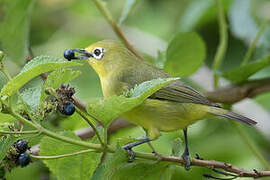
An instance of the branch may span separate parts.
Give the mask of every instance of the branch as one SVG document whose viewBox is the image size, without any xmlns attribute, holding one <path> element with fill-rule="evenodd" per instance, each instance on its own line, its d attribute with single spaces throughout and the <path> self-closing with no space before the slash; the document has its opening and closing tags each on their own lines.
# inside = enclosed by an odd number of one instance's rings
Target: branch
<svg viewBox="0 0 270 180">
<path fill-rule="evenodd" d="M 33 154 L 29 155 L 32 157 L 30 158 L 39 159 L 46 160 L 57 159 L 65 157 L 68 157 L 77 155 L 91 152 L 95 152 L 95 151 L 91 149 L 86 149 L 88 150 L 84 150 L 72 153 L 58 155 L 52 156 L 41 156 L 31 155 Z"/>
<path fill-rule="evenodd" d="M 257 178 L 266 177 L 270 176 L 270 171 L 258 171 L 254 169 L 253 171 L 249 171 L 238 168 L 228 163 L 212 160 L 205 160 L 198 158 L 192 158 L 191 161 L 191 165 L 193 166 L 204 167 L 212 170 L 217 173 L 225 175 L 230 175 L 234 177 L 250 177 Z M 185 164 L 185 160 L 181 157 L 169 156 L 159 154 L 157 155 L 152 154 L 154 153 L 149 153 L 135 152 L 136 157 L 139 158 L 151 160 L 158 160 L 162 161 L 171 162 L 183 165 Z M 41 156 L 40 160 L 44 158 L 49 159 L 49 158 Z M 218 169 L 223 169 L 225 172 L 217 170 Z M 61 158 L 61 155 L 58 155 L 57 158 Z M 35 158 L 39 158 L 39 156 L 34 156 Z M 97 150 L 102 147 L 101 146 L 98 148 L 95 149 Z M 112 150 L 111 153 L 114 153 L 114 150 Z M 37 155 L 36 151 L 34 155 Z M 63 155 L 64 158 L 67 155 Z M 57 157 L 52 157 L 52 159 L 53 159 Z M 233 174 L 228 174 L 230 173 L 235 173 Z M 33 152 L 32 150 L 32 154 L 34 154 Z"/>
<path fill-rule="evenodd" d="M 205 160 L 192 158 L 191 161 L 191 165 L 194 166 L 198 166 L 208 168 L 212 170 L 218 168 L 218 169 L 222 169 L 228 172 L 236 174 L 239 177 L 251 177 L 255 178 L 266 177 L 270 176 L 270 171 L 258 171 L 254 169 L 253 171 L 249 171 L 238 168 L 228 163 L 212 160 Z M 185 160 L 181 157 L 167 156 L 160 155 L 162 161 L 175 162 L 183 164 L 185 164 Z"/>
<path fill-rule="evenodd" d="M 86 104 L 85 104 L 79 100 L 79 99 L 74 96 L 72 98 L 74 102 L 74 104 L 82 110 L 86 112 Z"/>
<path fill-rule="evenodd" d="M 7 134 L 19 135 L 26 134 L 37 134 L 40 132 L 38 130 L 34 130 L 24 131 L 6 131 L 0 130 L 0 135 Z"/>
<path fill-rule="evenodd" d="M 124 35 L 117 23 L 114 20 L 111 14 L 106 5 L 106 2 L 102 2 L 101 0 L 93 0 L 99 10 L 104 17 L 111 26 L 114 31 L 116 34 L 122 41 L 129 50 L 140 59 L 143 60 L 144 60 L 144 58 L 138 54 L 138 53 L 134 48 L 129 42 L 125 36 Z"/>
<path fill-rule="evenodd" d="M 219 31 L 219 44 L 217 49 L 212 67 L 212 70 L 215 72 L 214 77 L 214 88 L 216 88 L 218 87 L 219 77 L 216 73 L 220 68 L 221 64 L 227 49 L 228 41 L 228 34 L 227 25 L 223 8 L 221 0 L 216 0 L 216 3 L 218 11 L 218 15 Z"/>
<path fill-rule="evenodd" d="M 270 91 L 270 78 L 264 78 L 266 79 L 255 80 L 251 80 L 241 85 L 232 85 L 223 88 L 217 89 L 211 92 L 206 92 L 205 95 L 210 101 L 214 102 L 232 104 L 242 100 L 245 98 L 251 98 L 263 93 L 266 92 Z"/>
<path fill-rule="evenodd" d="M 242 65 L 242 66 L 247 64 L 254 51 L 256 48 L 257 43 L 262 34 L 267 26 L 268 22 L 266 19 L 260 26 L 258 31 L 254 39 L 248 49 L 248 50 L 245 55 L 241 65 Z"/>
</svg>

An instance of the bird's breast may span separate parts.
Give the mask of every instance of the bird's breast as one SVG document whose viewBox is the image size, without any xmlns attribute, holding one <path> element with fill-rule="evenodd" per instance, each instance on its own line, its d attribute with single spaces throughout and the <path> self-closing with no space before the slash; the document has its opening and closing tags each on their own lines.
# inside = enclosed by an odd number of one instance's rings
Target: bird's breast
<svg viewBox="0 0 270 180">
<path fill-rule="evenodd" d="M 121 95 L 126 92 L 127 92 L 129 88 L 128 87 L 126 84 L 114 78 L 103 78 L 101 79 L 101 83 L 103 95 L 106 98 L 113 96 L 117 96 Z"/>
</svg>

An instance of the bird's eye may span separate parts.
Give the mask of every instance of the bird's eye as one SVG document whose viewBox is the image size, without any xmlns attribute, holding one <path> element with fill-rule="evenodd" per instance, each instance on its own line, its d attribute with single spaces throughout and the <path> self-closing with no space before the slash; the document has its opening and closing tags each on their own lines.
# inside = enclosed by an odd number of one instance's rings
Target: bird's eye
<svg viewBox="0 0 270 180">
<path fill-rule="evenodd" d="M 103 48 L 99 47 L 98 47 L 94 49 L 93 52 L 93 57 L 98 60 L 102 58 L 104 54 L 104 52 L 105 52 Z"/>
</svg>

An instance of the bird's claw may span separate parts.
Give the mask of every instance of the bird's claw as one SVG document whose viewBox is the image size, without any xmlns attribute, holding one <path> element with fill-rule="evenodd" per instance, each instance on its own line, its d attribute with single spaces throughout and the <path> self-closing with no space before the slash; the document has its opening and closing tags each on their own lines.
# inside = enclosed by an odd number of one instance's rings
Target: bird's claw
<svg viewBox="0 0 270 180">
<path fill-rule="evenodd" d="M 133 162 L 135 159 L 135 154 L 132 149 L 132 148 L 144 143 L 151 141 L 147 138 L 148 139 L 144 139 L 140 141 L 132 143 L 127 144 L 121 147 L 125 150 L 126 150 L 129 156 L 129 162 Z"/>
<path fill-rule="evenodd" d="M 133 150 L 131 149 L 133 148 L 129 148 L 124 146 L 122 147 L 127 153 L 127 155 L 129 159 L 128 158 L 128 162 L 133 162 L 135 159 L 135 154 Z"/>
<path fill-rule="evenodd" d="M 190 156 L 189 155 L 184 153 L 182 156 L 182 157 L 185 161 L 185 170 L 188 170 L 186 171 L 190 170 L 191 163 L 190 158 Z"/>
</svg>

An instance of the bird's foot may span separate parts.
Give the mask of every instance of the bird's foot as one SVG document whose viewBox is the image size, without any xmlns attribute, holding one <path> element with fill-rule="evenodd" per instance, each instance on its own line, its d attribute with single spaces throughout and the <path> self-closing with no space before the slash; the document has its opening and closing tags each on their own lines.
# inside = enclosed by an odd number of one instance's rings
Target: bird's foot
<svg viewBox="0 0 270 180">
<path fill-rule="evenodd" d="M 147 138 L 148 139 L 144 139 L 140 141 L 132 143 L 127 144 L 121 147 L 125 150 L 126 150 L 129 157 L 129 162 L 133 162 L 135 159 L 135 154 L 132 149 L 132 148 L 144 143 L 151 141 Z"/>
<path fill-rule="evenodd" d="M 121 147 L 127 152 L 128 160 L 128 162 L 133 162 L 135 159 L 135 154 L 133 150 L 131 149 L 133 148 L 131 148 L 126 145 Z"/>
<path fill-rule="evenodd" d="M 191 163 L 189 153 L 188 155 L 185 151 L 182 156 L 182 157 L 185 161 L 185 170 L 188 170 L 186 171 L 190 170 Z"/>
</svg>

